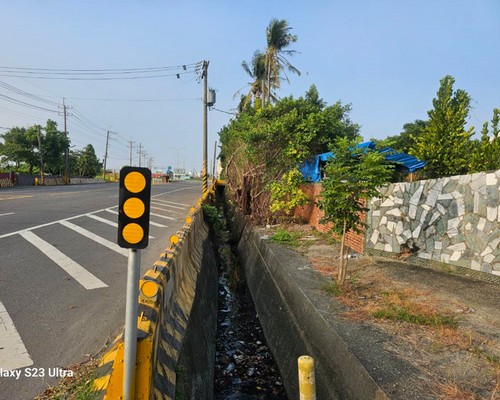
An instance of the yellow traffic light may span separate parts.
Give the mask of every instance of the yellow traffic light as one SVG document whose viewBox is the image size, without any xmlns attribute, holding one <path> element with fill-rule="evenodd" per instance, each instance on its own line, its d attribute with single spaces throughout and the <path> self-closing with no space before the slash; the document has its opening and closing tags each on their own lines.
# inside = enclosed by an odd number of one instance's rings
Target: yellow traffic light
<svg viewBox="0 0 500 400">
<path fill-rule="evenodd" d="M 120 172 L 118 232 L 118 242 L 119 246 L 124 248 L 141 249 L 147 247 L 148 243 L 151 184 L 151 172 L 148 168 L 134 167 L 123 167 Z"/>
</svg>

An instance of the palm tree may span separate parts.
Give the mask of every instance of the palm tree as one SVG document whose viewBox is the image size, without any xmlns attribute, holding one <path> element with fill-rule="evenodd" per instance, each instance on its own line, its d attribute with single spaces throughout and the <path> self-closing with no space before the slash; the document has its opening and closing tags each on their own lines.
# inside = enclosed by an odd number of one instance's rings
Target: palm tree
<svg viewBox="0 0 500 400">
<path fill-rule="evenodd" d="M 263 85 L 265 81 L 266 72 L 265 65 L 265 55 L 258 50 L 256 50 L 253 55 L 250 66 L 246 61 L 242 61 L 242 67 L 249 76 L 254 79 L 253 82 L 250 82 L 250 90 L 247 96 L 246 102 L 248 103 L 253 94 L 254 101 L 262 95 Z"/>
<path fill-rule="evenodd" d="M 266 55 L 258 50 L 256 50 L 253 55 L 250 64 L 245 61 L 242 62 L 242 67 L 245 71 L 254 81 L 248 82 L 250 89 L 246 96 L 242 95 L 240 107 L 244 108 L 248 104 L 250 103 L 253 97 L 254 105 L 259 97 L 263 103 L 264 99 L 264 95 L 269 92 L 271 93 L 271 99 L 275 100 L 276 98 L 272 92 L 273 86 L 270 92 L 266 85 Z M 240 94 L 241 89 L 235 93 L 235 97 Z"/>
<path fill-rule="evenodd" d="M 289 62 L 285 56 L 291 56 L 298 51 L 285 49 L 293 43 L 297 41 L 297 35 L 290 34 L 291 28 L 286 20 L 282 20 L 272 19 L 266 29 L 267 46 L 266 50 L 267 88 L 270 88 L 272 84 L 275 87 L 279 87 L 280 77 L 282 72 L 286 81 L 289 83 L 288 77 L 285 71 L 285 69 L 300 76 L 300 71 Z M 271 96 L 270 90 L 267 93 L 267 100 L 269 103 Z M 261 86 L 265 89 L 264 85 Z"/>
</svg>

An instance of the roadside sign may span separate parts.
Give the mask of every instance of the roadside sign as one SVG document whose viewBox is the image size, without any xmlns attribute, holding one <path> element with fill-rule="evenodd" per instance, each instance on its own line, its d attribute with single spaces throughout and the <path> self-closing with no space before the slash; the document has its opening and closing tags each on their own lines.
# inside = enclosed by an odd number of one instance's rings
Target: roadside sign
<svg viewBox="0 0 500 400">
<path fill-rule="evenodd" d="M 151 172 L 148 168 L 134 167 L 123 167 L 120 171 L 119 198 L 118 235 L 118 245 L 123 248 L 136 249 L 143 249 L 148 246 L 149 232 L 150 207 L 151 189 Z"/>
</svg>

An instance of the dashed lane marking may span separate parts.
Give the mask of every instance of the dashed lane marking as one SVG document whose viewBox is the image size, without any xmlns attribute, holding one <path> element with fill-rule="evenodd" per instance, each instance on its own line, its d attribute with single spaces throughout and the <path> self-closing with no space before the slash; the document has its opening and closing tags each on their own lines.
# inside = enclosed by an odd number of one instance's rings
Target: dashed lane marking
<svg viewBox="0 0 500 400">
<path fill-rule="evenodd" d="M 16 329 L 12 320 L 3 304 L 0 301 L 0 369 L 7 370 L 12 370 L 33 365 L 33 362 L 17 330 Z"/>
<path fill-rule="evenodd" d="M 80 265 L 61 252 L 56 248 L 30 231 L 24 231 L 19 234 L 37 248 L 49 258 L 58 265 L 74 279 L 83 286 L 86 290 L 108 287 L 107 285 Z"/>
<path fill-rule="evenodd" d="M 8 213 L 4 213 L 0 214 L 0 216 L 4 216 L 16 214 L 14 212 L 10 212 Z"/>
<path fill-rule="evenodd" d="M 128 251 L 120 247 L 116 244 L 93 233 L 85 229 L 66 220 L 63 220 L 58 222 L 64 226 L 71 229 L 76 232 L 114 251 L 128 258 Z"/>
</svg>

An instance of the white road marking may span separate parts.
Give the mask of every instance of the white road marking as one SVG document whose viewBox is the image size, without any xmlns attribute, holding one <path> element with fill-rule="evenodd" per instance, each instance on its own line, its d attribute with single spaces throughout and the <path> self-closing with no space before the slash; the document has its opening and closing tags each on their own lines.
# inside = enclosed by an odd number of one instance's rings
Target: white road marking
<svg viewBox="0 0 500 400">
<path fill-rule="evenodd" d="M 61 252 L 59 250 L 30 231 L 24 231 L 19 234 L 36 247 L 43 253 L 58 265 L 79 283 L 87 290 L 108 287 L 107 285 L 80 265 Z"/>
<path fill-rule="evenodd" d="M 118 226 L 118 224 L 114 222 L 101 217 L 97 216 L 93 214 L 87 214 L 86 216 L 98 221 L 99 221 L 117 228 Z"/>
<path fill-rule="evenodd" d="M 166 219 L 171 220 L 175 220 L 175 218 L 167 216 L 165 216 L 158 214 L 154 213 L 150 213 L 150 215 L 155 216 L 157 217 Z"/>
<path fill-rule="evenodd" d="M 161 193 L 151 196 L 153 198 L 163 195 L 172 193 L 185 190 L 201 189 L 201 187 L 196 186 L 192 186 L 194 187 L 182 188 L 178 189 L 162 193 Z M 201 198 L 201 194 L 200 192 L 200 196 Z"/>
<path fill-rule="evenodd" d="M 0 369 L 7 370 L 12 370 L 33 365 L 33 362 L 20 336 L 15 327 L 13 322 L 3 304 L 0 301 Z"/>
<path fill-rule="evenodd" d="M 171 210 L 160 207 L 158 207 L 153 205 L 152 204 L 150 208 L 153 209 L 164 211 L 170 213 L 180 214 L 179 213 L 179 211 Z"/>
<path fill-rule="evenodd" d="M 165 225 L 151 221 L 150 220 L 150 224 L 157 227 L 163 228 L 167 228 L 169 226 Z"/>
<path fill-rule="evenodd" d="M 0 216 L 4 216 L 16 214 L 13 212 L 8 212 L 10 213 L 6 213 L 0 214 Z"/>
<path fill-rule="evenodd" d="M 120 247 L 116 244 L 93 233 L 85 229 L 66 220 L 61 220 L 63 221 L 59 221 L 60 224 L 67 227 L 84 236 L 118 253 L 124 255 L 122 256 L 128 257 L 128 251 Z"/>
<path fill-rule="evenodd" d="M 50 222 L 32 227 L 27 228 L 17 231 L 11 232 L 6 234 L 0 235 L 0 239 L 18 234 L 22 233 L 23 232 L 34 230 L 40 228 L 53 225 L 62 221 L 67 221 L 85 216 L 89 213 L 85 213 L 85 214 L 78 215 L 64 219 Z M 100 209 L 102 210 L 97 210 L 92 213 L 96 213 L 106 210 L 104 209 Z"/>
<path fill-rule="evenodd" d="M 151 221 L 150 220 L 150 225 L 151 225 L 162 228 L 166 228 L 169 226 L 165 225 Z M 118 215 L 118 211 L 113 210 L 109 209 L 104 210 L 112 214 Z"/>
<path fill-rule="evenodd" d="M 191 207 L 191 205 L 183 203 L 179 203 L 167 200 L 163 200 L 155 199 L 155 201 L 158 201 L 172 204 L 180 206 L 184 206 L 182 207 L 187 208 Z"/>
<path fill-rule="evenodd" d="M 87 214 L 86 216 L 98 221 L 112 226 L 116 228 L 118 228 L 118 224 L 112 221 L 110 221 L 104 218 L 97 216 L 93 214 Z M 155 239 L 153 236 L 149 235 L 149 239 Z"/>
<path fill-rule="evenodd" d="M 163 206 L 172 208 L 181 210 L 185 210 L 187 208 L 185 207 L 181 207 L 172 205 L 167 203 L 167 202 L 160 200 L 155 200 L 155 201 L 151 203 L 156 204 L 158 204 Z"/>
</svg>

